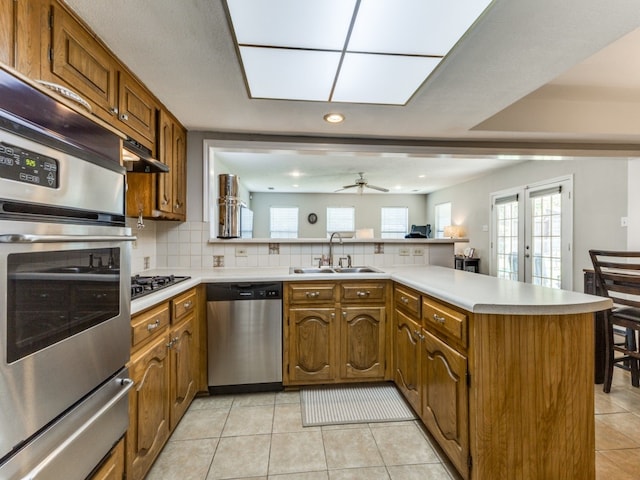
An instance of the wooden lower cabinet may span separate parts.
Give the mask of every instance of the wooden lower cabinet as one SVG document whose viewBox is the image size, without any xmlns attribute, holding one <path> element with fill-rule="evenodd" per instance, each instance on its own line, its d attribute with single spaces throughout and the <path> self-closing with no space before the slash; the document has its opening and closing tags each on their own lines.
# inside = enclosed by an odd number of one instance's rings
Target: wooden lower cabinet
<svg viewBox="0 0 640 480">
<path fill-rule="evenodd" d="M 388 285 L 386 281 L 337 281 L 333 282 L 292 282 L 285 285 L 284 309 L 285 313 L 284 351 L 285 369 L 283 379 L 285 386 L 310 384 L 384 380 L 388 378 L 386 354 L 389 350 L 386 318 Z"/>
<path fill-rule="evenodd" d="M 170 408 L 170 429 L 173 431 L 194 398 L 196 393 L 197 344 L 194 333 L 195 327 L 195 317 L 192 315 L 172 330 L 170 344 L 170 397 L 171 401 Z"/>
<path fill-rule="evenodd" d="M 420 337 L 421 325 L 402 311 L 395 309 L 394 334 L 394 367 L 395 365 L 394 378 L 395 384 L 415 411 L 420 414 L 422 406 L 421 405 L 422 393 L 420 389 L 423 382 L 421 375 L 420 348 L 421 350 Z"/>
<path fill-rule="evenodd" d="M 483 314 L 469 312 L 424 294 L 413 292 L 400 284 L 394 287 L 394 379 L 399 389 L 418 414 L 426 427 L 464 479 L 491 480 L 498 478 L 531 480 L 546 479 L 595 479 L 595 445 L 593 395 L 593 314 L 531 315 Z"/>
<path fill-rule="evenodd" d="M 340 344 L 341 350 L 340 375 L 342 379 L 358 380 L 375 379 L 384 379 L 386 366 L 385 353 L 385 329 L 386 307 L 342 307 L 340 326 Z"/>
<path fill-rule="evenodd" d="M 200 347 L 203 317 L 201 303 L 204 299 L 199 288 L 193 288 L 132 317 L 132 352 L 129 368 L 134 385 L 129 398 L 129 410 L 130 422 L 126 437 L 126 480 L 140 480 L 145 477 L 169 437 L 186 411 L 198 390 L 202 351 Z"/>
<path fill-rule="evenodd" d="M 127 449 L 127 479 L 143 479 L 168 438 L 170 429 L 170 400 L 168 395 L 170 376 L 170 358 L 167 346 L 169 342 L 169 336 L 166 332 L 135 354 L 131 359 L 130 369 L 131 377 L 135 384 L 129 399 L 129 426 L 126 437 Z"/>
<path fill-rule="evenodd" d="M 305 307 L 303 308 L 292 308 L 288 310 L 287 332 L 288 360 L 286 376 L 291 383 L 311 383 L 333 381 L 336 377 L 336 309 L 332 307 L 320 308 Z"/>
<path fill-rule="evenodd" d="M 422 384 L 422 404 L 421 417 L 424 423 L 446 453 L 451 461 L 460 472 L 468 472 L 469 448 L 469 428 L 467 372 L 467 358 L 427 331 L 423 329 L 422 342 L 422 354 L 421 365 L 423 373 Z"/>
<path fill-rule="evenodd" d="M 89 480 L 122 480 L 124 476 L 125 451 L 125 442 L 123 437 L 111 451 L 98 470 L 93 473 L 89 478 Z"/>
</svg>

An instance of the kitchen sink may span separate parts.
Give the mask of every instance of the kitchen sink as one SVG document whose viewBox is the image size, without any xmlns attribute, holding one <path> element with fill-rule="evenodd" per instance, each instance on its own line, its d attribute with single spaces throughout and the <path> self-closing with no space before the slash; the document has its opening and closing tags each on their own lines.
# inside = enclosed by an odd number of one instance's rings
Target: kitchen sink
<svg viewBox="0 0 640 480">
<path fill-rule="evenodd" d="M 349 273 L 353 274 L 362 273 L 380 273 L 380 270 L 366 266 L 358 266 L 354 267 L 290 267 L 290 273 L 301 274 L 316 274 L 339 273 L 345 274 Z"/>
<path fill-rule="evenodd" d="M 338 267 L 333 270 L 337 273 L 380 273 L 380 270 L 371 267 L 363 266 L 356 267 Z"/>
<path fill-rule="evenodd" d="M 334 270 L 330 267 L 290 267 L 290 273 L 303 274 L 317 274 L 334 273 Z"/>
</svg>

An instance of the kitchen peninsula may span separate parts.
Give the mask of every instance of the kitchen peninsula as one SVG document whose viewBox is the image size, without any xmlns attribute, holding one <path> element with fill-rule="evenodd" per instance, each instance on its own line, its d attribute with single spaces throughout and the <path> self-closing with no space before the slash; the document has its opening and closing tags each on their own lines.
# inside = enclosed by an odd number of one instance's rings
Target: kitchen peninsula
<svg viewBox="0 0 640 480">
<path fill-rule="evenodd" d="M 463 477 L 474 479 L 515 478 L 533 479 L 542 478 L 595 479 L 595 458 L 593 380 L 593 312 L 609 308 L 608 299 L 567 291 L 554 290 L 437 266 L 407 266 L 381 269 L 379 273 L 347 274 L 291 274 L 287 267 L 240 269 L 183 270 L 170 273 L 191 275 L 191 280 L 132 302 L 134 314 L 199 283 L 248 281 L 319 282 L 393 282 L 393 312 L 387 311 L 386 333 L 388 340 L 386 380 L 394 380 Z"/>
</svg>

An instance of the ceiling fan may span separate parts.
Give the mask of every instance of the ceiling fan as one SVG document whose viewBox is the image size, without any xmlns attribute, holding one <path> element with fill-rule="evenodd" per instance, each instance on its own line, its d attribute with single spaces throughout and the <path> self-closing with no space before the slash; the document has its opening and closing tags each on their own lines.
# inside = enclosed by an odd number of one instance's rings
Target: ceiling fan
<svg viewBox="0 0 640 480">
<path fill-rule="evenodd" d="M 363 176 L 364 172 L 359 172 L 359 178 L 355 179 L 354 184 L 344 186 L 334 192 L 338 192 L 346 189 L 358 187 L 358 193 L 362 193 L 364 187 L 370 188 L 376 190 L 383 192 L 388 192 L 389 190 L 385 188 L 373 185 L 369 185 L 367 180 Z"/>
</svg>

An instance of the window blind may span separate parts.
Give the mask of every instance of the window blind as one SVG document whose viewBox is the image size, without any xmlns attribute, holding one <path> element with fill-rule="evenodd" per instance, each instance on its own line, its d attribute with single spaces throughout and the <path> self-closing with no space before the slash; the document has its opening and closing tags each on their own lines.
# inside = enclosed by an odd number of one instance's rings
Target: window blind
<svg viewBox="0 0 640 480">
<path fill-rule="evenodd" d="M 298 238 L 298 207 L 270 207 L 270 238 Z"/>
<path fill-rule="evenodd" d="M 381 207 L 381 238 L 403 238 L 408 232 L 408 207 Z"/>
</svg>

